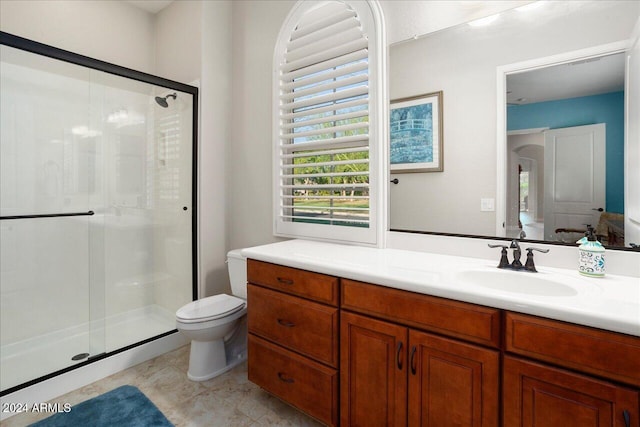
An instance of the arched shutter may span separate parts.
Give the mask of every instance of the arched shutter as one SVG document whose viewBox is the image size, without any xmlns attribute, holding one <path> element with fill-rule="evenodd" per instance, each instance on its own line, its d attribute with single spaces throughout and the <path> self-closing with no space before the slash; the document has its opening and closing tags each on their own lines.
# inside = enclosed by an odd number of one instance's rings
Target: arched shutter
<svg viewBox="0 0 640 427">
<path fill-rule="evenodd" d="M 369 117 L 372 100 L 370 85 L 371 72 L 370 43 L 366 25 L 353 7 L 343 1 L 323 1 L 319 2 L 304 2 L 307 10 L 294 16 L 296 22 L 283 27 L 274 60 L 275 81 L 274 96 L 278 106 L 274 114 L 275 150 L 274 154 L 276 234 L 291 237 L 306 237 L 366 243 L 375 243 L 375 217 L 372 213 L 372 155 Z"/>
</svg>

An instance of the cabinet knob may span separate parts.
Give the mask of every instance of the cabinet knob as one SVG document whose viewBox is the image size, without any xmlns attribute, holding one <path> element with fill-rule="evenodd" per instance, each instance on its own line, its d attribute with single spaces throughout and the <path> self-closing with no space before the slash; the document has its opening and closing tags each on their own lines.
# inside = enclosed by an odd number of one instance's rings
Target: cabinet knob
<svg viewBox="0 0 640 427">
<path fill-rule="evenodd" d="M 400 341 L 397 346 L 396 357 L 397 366 L 399 370 L 402 370 L 403 366 L 401 358 L 401 352 L 403 348 L 403 343 Z"/>
<path fill-rule="evenodd" d="M 288 279 L 280 277 L 277 277 L 277 281 L 280 283 L 288 285 L 293 285 L 294 281 L 292 279 Z"/>
</svg>

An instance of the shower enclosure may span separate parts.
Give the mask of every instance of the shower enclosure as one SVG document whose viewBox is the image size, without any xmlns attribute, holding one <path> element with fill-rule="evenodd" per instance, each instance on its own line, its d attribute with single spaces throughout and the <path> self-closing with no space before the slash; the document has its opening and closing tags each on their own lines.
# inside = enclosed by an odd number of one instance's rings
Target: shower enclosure
<svg viewBox="0 0 640 427">
<path fill-rule="evenodd" d="M 105 63 L 1 32 L 0 140 L 0 382 L 2 395 L 167 334 L 175 333 L 175 310 L 195 298 L 196 269 L 195 232 L 197 88 Z"/>
</svg>

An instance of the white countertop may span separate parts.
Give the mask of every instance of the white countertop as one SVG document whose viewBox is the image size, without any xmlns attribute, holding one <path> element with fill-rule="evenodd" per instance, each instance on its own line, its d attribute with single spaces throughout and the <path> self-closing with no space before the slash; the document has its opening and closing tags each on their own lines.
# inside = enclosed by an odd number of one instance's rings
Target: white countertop
<svg viewBox="0 0 640 427">
<path fill-rule="evenodd" d="M 495 261 L 395 249 L 381 249 L 302 240 L 290 240 L 244 249 L 241 253 L 248 258 L 409 291 L 545 317 L 632 335 L 640 336 L 640 278 L 607 274 L 604 278 L 585 278 L 576 271 L 558 268 L 538 267 L 538 273 L 518 272 L 497 269 L 498 252 Z M 525 281 L 541 279 L 558 283 L 570 285 L 572 292 L 557 296 L 546 295 L 543 288 L 539 293 L 531 286 L 532 292 L 517 292 L 518 280 Z M 468 282 L 461 277 L 464 271 L 468 277 L 476 277 L 495 272 L 504 273 L 509 283 L 513 282 L 514 291 L 498 289 Z"/>
</svg>

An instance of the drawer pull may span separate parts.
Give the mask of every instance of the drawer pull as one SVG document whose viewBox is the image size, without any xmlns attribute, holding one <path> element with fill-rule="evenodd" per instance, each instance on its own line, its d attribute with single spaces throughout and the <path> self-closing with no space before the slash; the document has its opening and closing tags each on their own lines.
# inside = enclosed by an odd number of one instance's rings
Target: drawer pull
<svg viewBox="0 0 640 427">
<path fill-rule="evenodd" d="M 415 356 L 417 350 L 417 346 L 413 346 L 411 352 L 410 361 L 410 365 L 411 373 L 414 375 L 416 375 Z"/>
<path fill-rule="evenodd" d="M 277 374 L 280 380 L 286 383 L 288 383 L 290 384 L 295 382 L 296 381 L 292 378 L 287 377 L 284 373 L 280 372 L 277 373 L 279 374 Z"/>
<path fill-rule="evenodd" d="M 630 414 L 628 410 L 624 410 L 623 413 L 623 415 L 625 423 L 625 427 L 631 427 L 631 425 Z"/>
<path fill-rule="evenodd" d="M 403 343 L 401 342 L 399 342 L 397 347 L 396 356 L 397 366 L 399 370 L 402 370 L 403 366 L 401 358 L 401 352 L 403 347 Z"/>
<path fill-rule="evenodd" d="M 294 280 L 290 279 L 283 278 L 281 277 L 277 277 L 277 281 L 282 284 L 288 285 L 292 285 L 294 284 Z"/>
<path fill-rule="evenodd" d="M 285 327 L 293 327 L 296 325 L 292 322 L 290 322 L 286 320 L 282 319 L 278 318 L 280 319 L 277 319 L 278 324 L 279 324 Z"/>
</svg>

